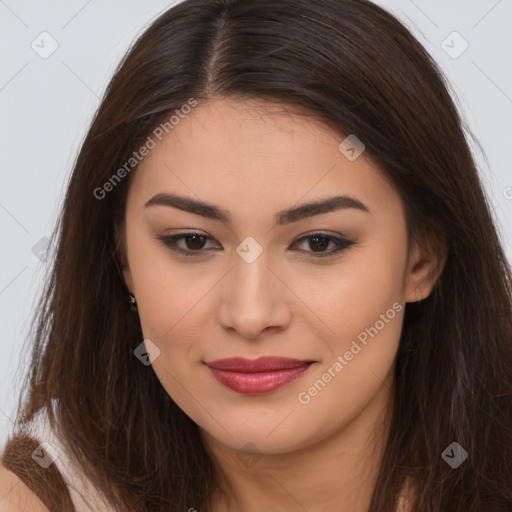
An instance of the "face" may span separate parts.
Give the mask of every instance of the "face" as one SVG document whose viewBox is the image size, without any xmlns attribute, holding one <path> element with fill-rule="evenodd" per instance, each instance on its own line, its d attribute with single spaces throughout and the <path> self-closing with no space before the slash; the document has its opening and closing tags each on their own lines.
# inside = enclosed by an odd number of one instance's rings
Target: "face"
<svg viewBox="0 0 512 512">
<path fill-rule="evenodd" d="M 367 156 L 338 148 L 344 139 L 311 116 L 288 113 L 276 105 L 217 100 L 198 104 L 140 163 L 131 182 L 126 207 L 124 278 L 129 289 L 136 297 L 143 334 L 152 344 L 153 369 L 169 395 L 209 438 L 237 450 L 250 442 L 265 454 L 290 452 L 318 442 L 345 427 L 389 388 L 406 302 L 416 301 L 429 294 L 433 282 L 427 278 L 428 262 L 417 248 L 412 248 L 409 258 L 403 205 L 398 194 Z M 206 363 L 233 357 L 255 360 L 265 355 L 299 360 L 293 369 L 254 374 L 212 370 Z M 304 204 L 325 201 L 338 196 L 345 197 L 323 207 L 303 209 Z M 190 211 L 194 200 L 211 205 Z M 186 197 L 179 203 L 162 195 Z"/>
</svg>

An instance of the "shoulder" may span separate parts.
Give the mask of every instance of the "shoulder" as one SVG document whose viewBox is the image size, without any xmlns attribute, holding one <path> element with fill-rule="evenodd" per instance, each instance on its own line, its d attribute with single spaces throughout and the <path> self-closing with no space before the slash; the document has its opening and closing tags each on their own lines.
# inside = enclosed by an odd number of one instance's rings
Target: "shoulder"
<svg viewBox="0 0 512 512">
<path fill-rule="evenodd" d="M 9 470 L 2 464 L 0 464 L 0 512 L 20 512 L 28 510 L 35 512 L 50 512 L 49 510 L 34 492 L 15 474 Z"/>
<path fill-rule="evenodd" d="M 33 415 L 32 419 L 12 433 L 5 444 L 0 450 L 0 512 L 21 511 L 27 510 L 45 512 L 52 510 L 74 510 L 72 501 L 56 460 L 54 447 L 58 445 L 58 441 L 54 436 L 44 410 L 40 410 Z"/>
<path fill-rule="evenodd" d="M 46 408 L 42 408 L 34 414 L 19 432 L 10 439 L 5 447 L 0 459 L 2 484 L 0 492 L 0 511 L 31 510 L 45 512 L 49 510 L 84 511 L 92 512 L 112 510 L 108 498 L 102 494 L 88 478 L 71 450 L 68 450 L 62 440 L 63 434 L 57 417 L 53 426 Z M 7 500 L 2 500 L 2 495 L 11 495 L 12 506 Z M 17 501 L 21 501 L 21 508 L 12 508 Z M 31 498 L 36 501 L 33 507 L 30 501 L 23 502 Z"/>
</svg>

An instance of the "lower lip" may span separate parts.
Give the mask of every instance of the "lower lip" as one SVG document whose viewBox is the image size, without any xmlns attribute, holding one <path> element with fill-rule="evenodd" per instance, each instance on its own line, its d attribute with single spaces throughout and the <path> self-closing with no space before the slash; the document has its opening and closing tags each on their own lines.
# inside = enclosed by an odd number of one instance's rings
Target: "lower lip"
<svg viewBox="0 0 512 512">
<path fill-rule="evenodd" d="M 229 388 L 235 391 L 243 394 L 254 395 L 267 393 L 279 388 L 290 382 L 294 381 L 310 367 L 313 363 L 309 363 L 295 368 L 262 372 L 248 373 L 222 370 L 210 367 L 210 369 L 217 380 Z"/>
</svg>

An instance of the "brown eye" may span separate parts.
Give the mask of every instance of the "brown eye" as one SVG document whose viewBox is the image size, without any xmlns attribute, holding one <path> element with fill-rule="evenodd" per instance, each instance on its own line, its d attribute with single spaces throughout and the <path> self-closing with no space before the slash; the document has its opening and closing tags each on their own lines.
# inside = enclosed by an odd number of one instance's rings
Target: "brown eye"
<svg viewBox="0 0 512 512">
<path fill-rule="evenodd" d="M 322 233 L 315 233 L 315 234 L 303 237 L 296 242 L 300 244 L 307 241 L 307 248 L 303 251 L 312 254 L 312 257 L 327 257 L 335 254 L 355 244 L 355 242 L 347 239 L 326 235 Z M 331 243 L 333 244 L 332 249 L 327 251 L 327 249 Z"/>
<path fill-rule="evenodd" d="M 156 237 L 165 247 L 171 250 L 187 256 L 199 256 L 211 251 L 211 248 L 205 248 L 205 244 L 211 239 L 208 236 L 196 233 L 184 233 L 179 235 Z"/>
<path fill-rule="evenodd" d="M 198 250 L 203 248 L 206 241 L 206 237 L 202 235 L 198 235 L 194 234 L 195 235 L 188 235 L 183 237 L 183 238 L 188 249 L 194 250 Z"/>
<path fill-rule="evenodd" d="M 309 246 L 312 250 L 316 252 L 318 250 L 322 251 L 326 249 L 331 241 L 329 238 L 325 237 L 320 237 L 314 236 L 316 237 L 311 237 L 309 240 Z"/>
</svg>

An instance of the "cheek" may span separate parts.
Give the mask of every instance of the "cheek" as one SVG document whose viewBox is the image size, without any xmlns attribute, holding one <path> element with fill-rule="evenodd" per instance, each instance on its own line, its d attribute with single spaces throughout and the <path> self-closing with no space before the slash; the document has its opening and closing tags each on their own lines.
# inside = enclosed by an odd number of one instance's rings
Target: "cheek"
<svg viewBox="0 0 512 512">
<path fill-rule="evenodd" d="M 316 309 L 324 322 L 329 328 L 329 334 L 323 338 L 323 347 L 317 347 L 321 350 L 322 360 L 321 372 L 334 365 L 342 357 L 342 367 L 333 368 L 337 374 L 341 372 L 347 377 L 346 382 L 357 382 L 361 384 L 365 378 L 369 378 L 369 368 L 384 378 L 395 357 L 400 337 L 404 306 L 398 288 L 391 282 L 386 283 L 381 280 L 376 287 L 374 282 L 369 282 L 367 288 L 361 286 L 362 281 L 355 279 L 338 288 L 337 292 L 332 292 L 323 303 L 326 307 L 322 308 L 319 303 Z"/>
<path fill-rule="evenodd" d="M 404 247 L 397 245 L 387 249 L 372 244 L 372 247 L 360 247 L 353 251 L 336 270 L 329 273 L 325 280 L 309 281 L 302 292 L 308 297 L 307 304 L 318 316 L 328 328 L 325 332 L 332 352 L 338 351 L 367 328 L 373 326 L 384 315 L 386 321 L 386 331 L 390 331 L 388 325 L 395 324 L 396 309 L 392 309 L 395 303 L 403 304 L 403 278 L 406 252 Z M 399 334 L 399 330 L 390 334 L 390 336 Z"/>
<path fill-rule="evenodd" d="M 330 401 L 341 400 L 348 409 L 356 408 L 368 401 L 378 389 L 392 368 L 400 340 L 404 310 L 403 287 L 403 276 L 406 254 L 406 245 L 400 237 L 392 244 L 386 243 L 384 236 L 381 241 L 375 240 L 371 246 L 359 246 L 340 267 L 336 279 L 331 281 L 330 286 L 322 284 L 325 294 L 309 294 L 310 298 L 317 297 L 316 302 L 308 304 L 329 328 L 328 334 L 323 337 L 322 364 L 301 389 L 320 407 L 329 407 Z"/>
<path fill-rule="evenodd" d="M 330 333 L 317 346 L 322 357 L 321 365 L 302 383 L 295 398 L 303 412 L 314 411 L 317 416 L 326 418 L 322 426 L 327 430 L 334 430 L 359 414 L 385 386 L 391 386 L 390 379 L 399 343 L 402 326 L 404 309 L 399 282 L 402 274 L 391 265 L 382 263 L 373 267 L 366 266 L 353 272 L 345 279 L 340 279 L 338 287 L 334 287 L 323 302 L 323 311 L 319 301 L 316 305 L 319 315 L 335 334 Z"/>
<path fill-rule="evenodd" d="M 168 340 L 173 339 L 180 343 L 184 334 L 183 330 L 190 323 L 194 323 L 194 317 L 201 311 L 203 299 L 215 284 L 215 277 L 207 272 L 191 271 L 188 264 L 177 265 L 168 250 L 159 246 L 157 241 L 146 235 L 141 235 L 133 238 L 133 245 L 129 248 L 130 254 L 130 269 L 136 286 L 137 306 L 144 337 L 154 340 L 161 350 L 168 344 Z"/>
<path fill-rule="evenodd" d="M 205 309 L 207 301 L 206 296 L 210 287 L 203 283 L 194 289 L 189 280 L 185 283 L 182 279 L 176 278 L 170 283 L 162 283 L 161 279 L 155 283 L 155 287 L 148 287 L 146 291 L 139 294 L 142 302 L 139 307 L 139 315 L 144 337 L 150 339 L 155 342 L 163 354 L 173 355 L 186 350 L 190 352 L 197 351 L 198 340 L 205 339 L 204 331 Z M 184 358 L 183 353 L 179 358 Z M 169 361 L 174 360 L 169 357 Z"/>
</svg>

